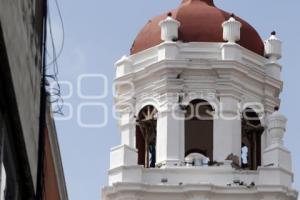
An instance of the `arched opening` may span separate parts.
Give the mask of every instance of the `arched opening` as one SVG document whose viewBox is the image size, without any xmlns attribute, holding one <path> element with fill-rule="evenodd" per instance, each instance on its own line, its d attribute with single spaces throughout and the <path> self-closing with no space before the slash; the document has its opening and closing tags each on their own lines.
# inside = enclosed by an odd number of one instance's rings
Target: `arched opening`
<svg viewBox="0 0 300 200">
<path fill-rule="evenodd" d="M 260 119 L 258 115 L 253 109 L 249 108 L 248 108 L 243 111 L 242 122 L 242 135 L 241 154 L 242 152 L 241 161 L 242 165 L 240 166 L 244 169 L 255 170 L 261 165 L 261 138 L 264 131 L 264 127 L 261 124 Z"/>
<path fill-rule="evenodd" d="M 157 110 L 154 106 L 148 105 L 143 108 L 139 113 L 136 120 L 137 124 L 136 131 L 136 147 L 138 150 L 138 165 L 142 165 L 146 168 L 153 168 L 155 167 L 156 159 L 156 152 L 157 122 Z"/>
<path fill-rule="evenodd" d="M 208 159 L 201 159 L 203 160 L 207 160 L 207 162 L 213 161 L 213 109 L 211 105 L 207 101 L 201 100 L 193 100 L 188 106 L 186 111 L 185 124 L 185 155 L 187 159 L 191 154 L 198 154 L 206 157 Z"/>
</svg>

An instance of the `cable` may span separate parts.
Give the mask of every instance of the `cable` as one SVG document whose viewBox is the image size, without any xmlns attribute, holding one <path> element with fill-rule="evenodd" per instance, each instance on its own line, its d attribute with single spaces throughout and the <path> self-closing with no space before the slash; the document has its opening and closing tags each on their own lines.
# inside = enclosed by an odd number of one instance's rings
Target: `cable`
<svg viewBox="0 0 300 200">
<path fill-rule="evenodd" d="M 65 31 L 63 19 L 59 5 L 58 1 L 57 0 L 53 0 L 55 1 L 55 5 L 57 9 L 59 18 L 60 20 L 62 31 L 62 41 L 60 49 L 58 54 L 53 59 L 50 63 L 47 64 L 47 66 L 52 64 L 58 60 L 58 59 L 61 55 L 63 51 L 65 40 Z"/>
<path fill-rule="evenodd" d="M 39 129 L 38 155 L 37 176 L 36 200 L 42 200 L 44 196 L 45 188 L 45 153 L 45 138 L 47 106 L 47 100 L 57 105 L 57 110 L 53 112 L 62 114 L 63 100 L 61 96 L 61 89 L 60 85 L 58 81 L 58 73 L 59 73 L 57 60 L 61 55 L 63 50 L 64 44 L 64 36 L 65 38 L 64 26 L 62 17 L 58 2 L 59 1 L 55 0 L 55 4 L 58 11 L 62 27 L 63 35 L 62 43 L 58 54 L 56 53 L 56 49 L 53 34 L 51 21 L 51 17 L 49 7 L 48 0 L 43 0 L 43 41 L 41 53 L 42 55 L 41 80 L 41 87 L 40 106 Z M 52 61 L 47 64 L 47 54 L 50 58 L 50 53 L 47 47 L 47 43 L 48 27 L 49 29 L 49 35 L 51 40 L 52 52 Z M 51 94 L 47 88 L 49 85 L 48 78 L 55 82 L 56 86 L 55 88 L 51 88 Z M 50 68 L 50 66 L 53 66 L 52 70 L 54 74 L 47 74 L 47 72 Z"/>
<path fill-rule="evenodd" d="M 50 68 L 49 66 L 53 66 L 52 71 L 53 74 L 48 74 L 45 76 L 53 81 L 54 83 L 52 88 L 48 89 L 48 93 L 50 97 L 48 102 L 55 106 L 54 110 L 51 111 L 55 114 L 63 115 L 63 110 L 62 112 L 64 102 L 62 97 L 61 96 L 61 88 L 58 79 L 58 72 L 59 74 L 58 65 L 58 59 L 62 52 L 64 43 L 64 36 L 63 37 L 63 41 L 62 46 L 60 50 L 59 55 L 57 55 L 52 28 L 51 16 L 49 8 L 48 9 L 48 20 L 49 34 L 51 41 L 50 41 L 52 49 L 52 56 L 53 60 L 47 66 L 47 70 L 51 69 Z M 62 29 L 63 35 L 64 35 L 64 28 L 63 21 L 60 9 L 57 0 L 55 0 L 55 4 L 58 11 L 60 20 L 62 25 Z M 50 58 L 49 52 L 48 49 L 47 52 Z"/>
</svg>

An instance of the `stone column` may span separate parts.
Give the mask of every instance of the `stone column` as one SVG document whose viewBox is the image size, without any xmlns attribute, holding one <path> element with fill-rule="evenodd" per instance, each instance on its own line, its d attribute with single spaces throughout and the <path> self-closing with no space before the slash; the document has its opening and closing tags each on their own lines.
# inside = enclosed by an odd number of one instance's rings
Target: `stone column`
<svg viewBox="0 0 300 200">
<path fill-rule="evenodd" d="M 136 124 L 135 119 L 132 113 L 123 113 L 119 122 L 120 131 L 121 135 L 121 144 L 123 145 L 127 145 L 133 148 L 136 148 L 136 128 Z"/>
<path fill-rule="evenodd" d="M 220 162 L 224 162 L 228 156 L 232 154 L 238 158 L 239 162 L 241 157 L 241 123 L 239 111 L 239 101 L 237 98 L 230 96 L 224 96 L 220 98 L 220 102 L 219 113 L 217 117 L 214 121 L 214 160 Z"/>
<path fill-rule="evenodd" d="M 178 106 L 166 109 L 159 113 L 157 124 L 157 165 L 164 167 L 179 166 L 183 164 L 184 160 L 184 120 L 185 114 Z"/>
<path fill-rule="evenodd" d="M 121 114 L 121 118 L 119 120 L 119 125 L 121 136 L 121 145 L 115 147 L 111 149 L 110 156 L 110 169 L 112 169 L 117 168 L 123 166 L 133 166 L 138 165 L 138 152 L 136 148 L 136 134 L 135 136 L 136 126 L 135 119 L 132 113 L 128 111 Z"/>
</svg>

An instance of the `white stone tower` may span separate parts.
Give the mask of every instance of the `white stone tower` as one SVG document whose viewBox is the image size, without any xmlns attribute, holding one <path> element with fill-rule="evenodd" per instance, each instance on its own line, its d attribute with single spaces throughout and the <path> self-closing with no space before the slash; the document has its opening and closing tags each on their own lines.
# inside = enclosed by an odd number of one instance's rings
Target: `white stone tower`
<svg viewBox="0 0 300 200">
<path fill-rule="evenodd" d="M 183 0 L 178 8 L 150 20 L 138 35 L 132 47 L 130 56 L 125 56 L 116 63 L 116 95 L 115 104 L 118 111 L 122 145 L 112 148 L 109 173 L 109 185 L 103 189 L 103 200 L 265 200 L 297 200 L 298 193 L 292 188 L 293 178 L 291 155 L 284 145 L 283 140 L 287 120 L 279 111 L 280 95 L 283 83 L 280 76 L 282 66 L 277 62 L 281 57 L 281 42 L 273 31 L 270 38 L 264 42 L 252 26 L 241 19 L 215 7 L 213 0 Z"/>
</svg>

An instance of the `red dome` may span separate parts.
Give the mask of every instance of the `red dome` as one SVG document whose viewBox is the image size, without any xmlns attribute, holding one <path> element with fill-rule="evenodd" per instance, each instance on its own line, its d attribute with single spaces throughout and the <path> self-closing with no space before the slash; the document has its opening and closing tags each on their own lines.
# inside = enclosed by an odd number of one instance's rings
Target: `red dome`
<svg viewBox="0 0 300 200">
<path fill-rule="evenodd" d="M 171 12 L 173 17 L 181 23 L 179 30 L 179 36 L 178 40 L 186 43 L 189 42 L 224 42 L 223 35 L 222 23 L 230 18 L 230 14 L 214 6 L 213 0 L 183 0 L 179 7 Z M 157 45 L 161 43 L 161 30 L 159 26 L 160 21 L 166 18 L 167 14 L 168 13 L 155 17 L 151 20 L 148 23 L 140 32 L 136 38 L 131 49 L 131 54 L 134 54 Z M 242 46 L 260 55 L 264 56 L 264 45 L 262 40 L 257 32 L 253 27 L 243 20 L 237 17 L 235 18 L 242 23 L 241 34 L 241 39 L 238 43 Z"/>
</svg>

